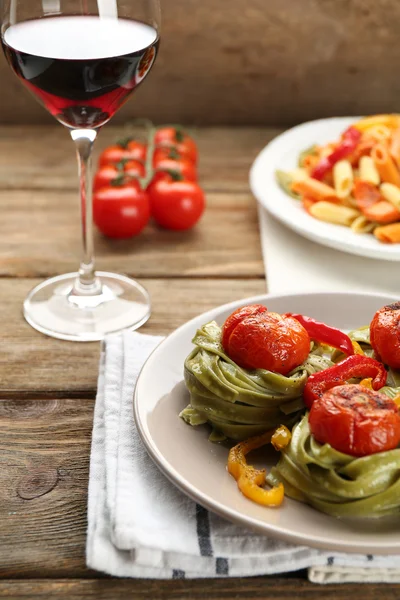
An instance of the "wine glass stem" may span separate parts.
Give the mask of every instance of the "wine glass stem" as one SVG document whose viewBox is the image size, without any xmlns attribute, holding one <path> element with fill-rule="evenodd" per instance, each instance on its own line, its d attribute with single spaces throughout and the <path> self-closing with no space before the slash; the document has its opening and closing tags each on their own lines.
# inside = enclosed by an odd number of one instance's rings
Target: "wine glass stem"
<svg viewBox="0 0 400 600">
<path fill-rule="evenodd" d="M 71 136 L 75 144 L 77 154 L 79 173 L 81 204 L 82 239 L 83 245 L 82 258 L 79 270 L 79 276 L 75 288 L 75 293 L 86 294 L 93 294 L 98 293 L 100 284 L 95 275 L 94 264 L 93 223 L 92 177 L 91 168 L 92 148 L 97 135 L 96 130 L 86 129 L 80 130 L 71 130 Z"/>
</svg>

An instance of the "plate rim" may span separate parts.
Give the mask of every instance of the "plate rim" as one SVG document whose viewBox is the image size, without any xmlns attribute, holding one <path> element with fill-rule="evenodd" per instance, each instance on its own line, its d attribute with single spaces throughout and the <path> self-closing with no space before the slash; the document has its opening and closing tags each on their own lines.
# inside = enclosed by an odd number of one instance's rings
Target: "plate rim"
<svg viewBox="0 0 400 600">
<path fill-rule="evenodd" d="M 270 215 L 292 231 L 313 242 L 336 250 L 354 255 L 392 262 L 400 260 L 400 245 L 381 245 L 376 248 L 360 246 L 357 242 L 357 238 L 345 240 L 340 240 L 334 235 L 330 237 L 298 224 L 295 219 L 288 218 L 281 212 L 274 209 L 275 204 L 265 201 L 264 196 L 259 190 L 260 171 L 271 171 L 267 164 L 270 155 L 275 151 L 275 147 L 284 145 L 286 139 L 303 128 L 331 123 L 336 121 L 344 124 L 344 126 L 361 118 L 360 116 L 342 116 L 323 118 L 306 121 L 286 130 L 274 138 L 262 148 L 252 163 L 249 174 L 249 183 L 252 193 L 259 203 Z M 270 193 L 274 194 L 278 186 L 274 183 L 275 189 Z M 333 227 L 335 224 L 323 223 Z M 290 146 L 286 144 L 286 148 L 290 150 Z M 309 217 L 312 221 L 313 224 L 316 220 Z M 274 164 L 274 170 L 279 167 Z"/>
<path fill-rule="evenodd" d="M 342 291 L 342 292 L 316 291 L 318 292 L 302 292 L 298 293 L 288 292 L 277 294 L 264 293 L 223 304 L 201 313 L 182 324 L 164 338 L 149 355 L 141 368 L 137 379 L 133 396 L 133 416 L 139 436 L 149 455 L 156 465 L 171 483 L 187 496 L 211 512 L 234 523 L 247 527 L 264 535 L 270 535 L 277 539 L 287 542 L 329 551 L 339 551 L 364 555 L 365 541 L 354 544 L 337 542 L 327 543 L 318 536 L 311 532 L 306 540 L 300 535 L 284 528 L 273 524 L 262 522 L 256 519 L 214 502 L 206 494 L 199 490 L 195 490 L 165 458 L 152 443 L 143 426 L 139 413 L 139 404 L 138 393 L 140 380 L 154 354 L 158 352 L 166 343 L 201 317 L 206 319 L 210 316 L 215 316 L 216 311 L 220 313 L 252 303 L 267 302 L 269 298 L 276 300 L 289 297 L 348 296 L 360 296 L 364 297 L 388 299 L 396 301 L 398 297 L 383 293 Z M 400 541 L 396 545 L 379 542 L 374 544 L 373 553 L 380 555 L 400 554 Z"/>
</svg>

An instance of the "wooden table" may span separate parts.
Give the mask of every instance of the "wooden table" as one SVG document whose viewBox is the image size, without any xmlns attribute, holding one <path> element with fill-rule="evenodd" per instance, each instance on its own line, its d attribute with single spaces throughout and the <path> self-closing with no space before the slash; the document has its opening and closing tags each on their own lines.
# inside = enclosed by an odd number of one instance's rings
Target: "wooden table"
<svg viewBox="0 0 400 600">
<path fill-rule="evenodd" d="M 2 210 L 0 229 L 0 313 L 2 317 L 2 342 L 0 352 L 0 574 L 0 598 L 105 598 L 229 600 L 233 598 L 303 598 L 350 599 L 360 591 L 360 585 L 328 586 L 322 589 L 307 582 L 305 573 L 279 577 L 198 581 L 172 581 L 166 582 L 112 579 L 86 569 L 84 556 L 90 440 L 96 385 L 99 344 L 80 344 L 53 340 L 34 331 L 23 321 L 21 309 L 24 296 L 42 278 L 77 269 L 80 248 L 76 170 L 72 144 L 61 127 L 0 127 L 0 199 Z M 150 291 L 154 306 L 152 318 L 142 331 L 164 335 L 190 318 L 217 305 L 265 291 L 264 269 L 260 250 L 256 206 L 248 187 L 248 169 L 255 155 L 279 130 L 211 128 L 197 131 L 201 157 L 201 180 L 207 192 L 208 209 L 200 225 L 193 232 L 177 233 L 162 231 L 151 225 L 138 239 L 122 242 L 109 241 L 96 235 L 98 267 L 136 276 Z M 400 585 L 375 586 L 362 586 L 364 600 L 399 598 Z M 112 140 L 117 132 L 108 126 L 101 135 L 99 148 Z"/>
</svg>

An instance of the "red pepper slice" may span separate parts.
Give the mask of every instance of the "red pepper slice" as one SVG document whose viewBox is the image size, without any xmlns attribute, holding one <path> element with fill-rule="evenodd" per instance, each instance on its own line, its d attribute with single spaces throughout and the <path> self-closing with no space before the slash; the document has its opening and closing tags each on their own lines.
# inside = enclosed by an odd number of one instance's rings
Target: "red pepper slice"
<svg viewBox="0 0 400 600">
<path fill-rule="evenodd" d="M 326 391 L 337 386 L 343 385 L 349 380 L 353 378 L 364 378 L 368 377 L 372 378 L 372 387 L 376 391 L 382 388 L 386 383 L 387 373 L 383 364 L 372 358 L 365 356 L 355 354 L 348 357 L 334 366 L 314 374 L 309 377 L 303 392 L 304 402 L 309 409 L 315 400 L 323 395 Z"/>
<path fill-rule="evenodd" d="M 361 132 L 356 128 L 351 126 L 343 133 L 342 140 L 335 150 L 327 156 L 322 158 L 312 170 L 311 173 L 311 177 L 321 181 L 326 174 L 330 171 L 337 162 L 350 155 L 356 148 L 361 138 Z"/>
<path fill-rule="evenodd" d="M 347 355 L 349 356 L 354 354 L 354 350 L 352 342 L 348 335 L 336 328 L 329 326 L 322 322 L 319 322 L 309 317 L 299 314 L 288 313 L 288 315 L 294 318 L 301 323 L 308 333 L 312 340 L 327 344 L 335 348 L 339 349 Z"/>
</svg>

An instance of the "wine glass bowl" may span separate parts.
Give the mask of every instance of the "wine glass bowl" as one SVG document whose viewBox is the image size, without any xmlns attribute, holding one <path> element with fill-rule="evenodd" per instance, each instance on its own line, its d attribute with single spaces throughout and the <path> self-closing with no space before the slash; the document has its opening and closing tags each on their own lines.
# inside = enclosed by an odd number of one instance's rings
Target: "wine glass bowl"
<svg viewBox="0 0 400 600">
<path fill-rule="evenodd" d="M 13 71 L 25 86 L 56 119 L 69 130 L 77 152 L 80 180 L 83 253 L 79 272 L 53 278 L 41 284 L 30 293 L 24 304 L 24 315 L 28 322 L 38 330 L 54 337 L 84 341 L 100 340 L 108 333 L 128 328 L 136 328 L 150 317 L 150 302 L 148 294 L 140 284 L 125 276 L 109 273 L 96 273 L 94 269 L 91 160 L 92 148 L 100 129 L 128 99 L 147 77 L 157 57 L 159 42 L 160 10 L 158 0 L 6 0 L 2 6 L 1 42 L 6 58 Z"/>
</svg>

